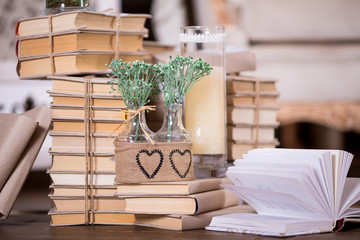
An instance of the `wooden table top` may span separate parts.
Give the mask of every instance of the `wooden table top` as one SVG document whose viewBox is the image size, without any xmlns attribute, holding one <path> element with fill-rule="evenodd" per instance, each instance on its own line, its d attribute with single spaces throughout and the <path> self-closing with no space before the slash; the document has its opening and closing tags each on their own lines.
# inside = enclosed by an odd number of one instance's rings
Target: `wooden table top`
<svg viewBox="0 0 360 240">
<path fill-rule="evenodd" d="M 85 239 L 99 239 L 103 240 L 120 239 L 137 239 L 135 240 L 156 239 L 160 240 L 165 239 L 177 240 L 180 239 L 200 239 L 213 240 L 224 239 L 228 240 L 243 239 L 248 240 L 277 239 L 281 238 L 267 237 L 263 237 L 255 235 L 230 233 L 201 230 L 179 231 L 173 231 L 153 228 L 134 226 L 124 226 L 104 225 L 82 226 L 50 227 L 50 218 L 45 212 L 35 213 L 26 213 L 16 213 L 12 215 L 7 219 L 0 220 L 0 240 L 17 239 L 21 240 L 44 239 L 74 239 L 78 240 Z M 360 239 L 360 224 L 348 225 L 344 231 L 335 233 L 328 233 L 290 237 L 285 239 L 297 240 L 312 239 L 324 240 L 341 239 Z"/>
</svg>

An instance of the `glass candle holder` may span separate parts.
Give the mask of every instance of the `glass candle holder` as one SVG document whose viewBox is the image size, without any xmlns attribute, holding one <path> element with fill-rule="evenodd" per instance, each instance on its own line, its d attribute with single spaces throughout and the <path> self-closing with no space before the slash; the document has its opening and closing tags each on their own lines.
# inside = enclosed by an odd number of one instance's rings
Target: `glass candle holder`
<svg viewBox="0 0 360 240">
<path fill-rule="evenodd" d="M 45 9 L 40 12 L 43 14 L 54 14 L 64 12 L 80 10 L 92 10 L 94 9 L 90 8 L 89 0 L 45 0 Z"/>
<path fill-rule="evenodd" d="M 198 178 L 203 178 L 211 176 L 219 177 L 224 176 L 227 163 L 226 99 L 226 79 L 224 44 L 225 28 L 220 26 L 189 26 L 181 28 L 180 39 L 181 55 L 185 57 L 192 56 L 194 59 L 201 58 L 207 62 L 213 69 L 211 73 L 196 83 L 185 97 L 185 111 L 184 115 L 185 121 L 185 128 L 191 133 L 193 144 L 194 175 Z"/>
</svg>

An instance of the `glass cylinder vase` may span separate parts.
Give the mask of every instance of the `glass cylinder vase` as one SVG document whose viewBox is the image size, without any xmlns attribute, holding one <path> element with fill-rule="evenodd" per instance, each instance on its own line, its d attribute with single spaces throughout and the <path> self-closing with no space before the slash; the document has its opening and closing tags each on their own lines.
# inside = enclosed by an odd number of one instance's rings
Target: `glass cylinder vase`
<svg viewBox="0 0 360 240">
<path fill-rule="evenodd" d="M 129 121 L 125 126 L 125 127 L 118 135 L 117 139 L 121 142 L 139 143 L 146 142 L 151 142 L 150 137 L 153 141 L 155 138 L 155 133 L 152 132 L 148 127 L 146 121 L 145 112 L 141 112 L 137 114 L 131 119 Z M 129 112 L 130 114 L 127 113 L 127 118 L 131 116 L 132 112 L 136 112 L 138 108 L 134 107 Z"/>
<path fill-rule="evenodd" d="M 164 112 L 164 116 L 162 126 L 156 133 L 156 142 L 191 142 L 191 136 L 189 132 L 184 128 L 182 121 L 182 105 L 175 104 L 169 107 L 166 106 L 166 108 Z"/>
<path fill-rule="evenodd" d="M 227 150 L 226 111 L 226 97 L 225 80 L 226 78 L 224 44 L 225 28 L 220 26 L 188 26 L 181 28 L 180 37 L 181 55 L 185 57 L 192 56 L 194 59 L 201 58 L 207 62 L 213 68 L 211 73 L 196 83 L 185 97 L 185 126 L 192 136 L 194 160 L 194 174 L 196 178 L 215 177 L 220 177 L 224 176 L 227 164 Z"/>
<path fill-rule="evenodd" d="M 40 12 L 43 14 L 55 14 L 65 12 L 81 10 L 85 10 L 89 11 L 94 10 L 94 9 L 90 7 L 89 0 L 45 0 L 45 9 Z"/>
</svg>

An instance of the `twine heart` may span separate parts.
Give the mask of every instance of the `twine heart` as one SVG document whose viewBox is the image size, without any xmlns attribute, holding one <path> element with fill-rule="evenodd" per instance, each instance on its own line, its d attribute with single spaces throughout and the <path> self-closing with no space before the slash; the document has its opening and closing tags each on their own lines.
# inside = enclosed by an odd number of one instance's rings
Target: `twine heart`
<svg viewBox="0 0 360 240">
<path fill-rule="evenodd" d="M 175 149 L 174 151 L 173 149 L 169 155 L 169 159 L 173 169 L 181 178 L 185 178 L 189 171 L 192 163 L 192 158 L 191 151 L 187 149 L 183 151 L 183 152 L 178 149 Z M 182 156 L 183 156 L 187 153 L 189 153 L 190 157 L 189 165 L 188 166 L 184 174 L 181 174 L 178 169 L 175 165 L 174 161 L 173 160 L 173 156 L 176 152 Z"/>
<path fill-rule="evenodd" d="M 158 149 L 154 149 L 151 153 L 147 150 L 145 149 L 143 149 L 139 151 L 136 156 L 136 161 L 140 169 L 145 175 L 148 179 L 150 179 L 154 178 L 160 169 L 162 165 L 164 157 L 163 158 L 163 153 Z M 158 165 L 154 171 L 151 175 L 145 169 L 141 163 L 140 159 L 140 155 L 143 153 L 148 154 L 146 155 L 150 157 L 155 153 L 156 153 L 160 155 L 160 160 Z"/>
</svg>

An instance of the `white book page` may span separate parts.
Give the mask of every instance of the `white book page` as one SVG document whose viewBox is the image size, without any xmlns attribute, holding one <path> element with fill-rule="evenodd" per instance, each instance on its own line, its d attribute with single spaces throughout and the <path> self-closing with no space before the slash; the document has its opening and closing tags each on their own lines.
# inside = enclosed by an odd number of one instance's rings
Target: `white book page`
<svg viewBox="0 0 360 240">
<path fill-rule="evenodd" d="M 320 185 L 324 195 L 328 200 L 328 206 L 332 209 L 331 211 L 335 214 L 335 208 L 333 176 L 333 171 L 332 169 L 333 165 L 331 161 L 329 150 L 318 150 L 296 149 L 288 149 L 270 148 L 268 149 L 254 149 L 243 155 L 245 159 L 260 161 L 275 162 L 285 161 L 290 164 L 309 164 L 313 169 L 315 173 L 317 179 Z M 235 161 L 235 165 L 242 160 L 240 159 Z"/>
<path fill-rule="evenodd" d="M 331 156 L 334 166 L 334 181 L 335 203 L 335 210 L 336 216 L 339 216 L 343 210 L 343 197 L 342 197 L 345 184 L 346 180 L 346 176 L 348 172 L 353 158 L 352 154 L 344 151 L 338 150 L 331 150 Z"/>
<path fill-rule="evenodd" d="M 255 188 L 261 190 L 265 190 L 290 194 L 306 202 L 311 202 L 315 208 L 320 208 L 330 216 L 332 216 L 331 211 L 327 207 L 326 199 L 321 198 L 317 195 L 317 191 L 314 186 L 310 179 L 307 175 L 307 172 L 299 170 L 278 171 L 272 170 L 271 171 L 251 170 L 238 169 L 236 170 L 231 170 L 226 173 L 227 177 L 236 185 L 237 185 L 249 188 Z"/>
<path fill-rule="evenodd" d="M 227 175 L 234 184 L 254 188 L 254 182 L 245 181 L 250 183 L 250 185 L 240 181 L 245 178 L 241 176 L 247 171 L 252 171 L 252 175 L 256 170 L 258 173 L 258 177 L 263 183 L 267 183 L 262 178 L 263 174 L 270 174 L 277 176 L 294 178 L 295 175 L 303 179 L 303 183 L 310 193 L 320 204 L 328 213 L 333 211 L 328 199 L 320 185 L 317 178 L 316 179 L 315 173 L 309 164 L 296 164 L 290 163 L 286 160 L 282 160 L 274 162 L 264 161 L 258 162 L 260 161 L 254 160 L 243 159 L 237 161 L 237 165 L 234 167 L 228 167 Z M 283 190 L 278 189 L 274 191 L 282 192 Z M 286 183 L 286 180 L 283 182 Z"/>
<path fill-rule="evenodd" d="M 288 217 L 301 218 L 306 219 L 333 220 L 328 214 L 321 209 L 314 207 L 312 202 L 307 202 L 297 198 L 289 194 L 249 188 L 244 187 L 240 186 L 230 185 L 222 185 L 227 189 L 239 196 L 251 206 L 258 214 L 265 215 Z"/>
<path fill-rule="evenodd" d="M 358 201 L 360 200 L 360 178 L 347 178 L 346 181 L 343 191 L 342 195 L 341 200 L 339 215 L 337 219 L 348 217 L 346 214 L 346 210 L 349 208 Z M 360 209 L 357 210 L 360 211 Z"/>
<path fill-rule="evenodd" d="M 346 209 L 342 215 L 343 216 L 338 219 L 345 218 L 359 218 L 360 220 L 360 208 L 350 208 Z"/>
</svg>

